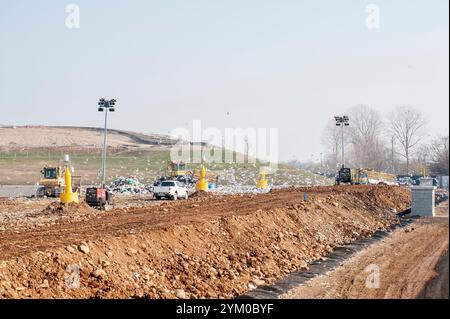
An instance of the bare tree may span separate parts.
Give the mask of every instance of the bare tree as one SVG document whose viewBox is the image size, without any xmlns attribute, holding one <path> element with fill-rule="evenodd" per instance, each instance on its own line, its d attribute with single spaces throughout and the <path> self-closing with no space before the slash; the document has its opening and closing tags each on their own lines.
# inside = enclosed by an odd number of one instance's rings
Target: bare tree
<svg viewBox="0 0 450 319">
<path fill-rule="evenodd" d="M 430 152 L 430 169 L 433 174 L 438 175 L 449 175 L 449 135 L 441 137 L 441 136 L 436 137 L 431 143 L 430 148 L 429 146 Z"/>
<path fill-rule="evenodd" d="M 416 158 L 415 163 L 410 164 L 410 169 L 415 173 L 424 174 L 424 176 L 429 174 L 428 173 L 428 168 L 430 161 L 430 156 L 431 147 L 426 143 L 422 143 L 417 146 L 417 154 Z"/>
<path fill-rule="evenodd" d="M 395 142 L 395 136 L 393 135 L 392 134 L 389 138 L 390 147 L 389 152 L 389 161 L 390 163 L 388 171 L 389 171 L 394 174 L 396 174 L 397 169 L 396 162 Z"/>
<path fill-rule="evenodd" d="M 384 124 L 381 117 L 376 110 L 366 105 L 359 105 L 349 109 L 347 112 L 350 118 L 349 134 L 350 138 L 350 142 L 352 146 L 351 150 L 351 154 L 355 165 L 362 167 L 369 167 L 377 169 L 385 169 L 384 165 L 386 160 L 386 147 L 382 137 Z"/>
<path fill-rule="evenodd" d="M 409 174 L 410 166 L 410 158 L 415 147 L 420 143 L 424 136 L 424 128 L 427 120 L 424 118 L 423 114 L 411 107 L 405 106 L 395 108 L 390 117 L 390 128 L 395 139 L 400 143 L 401 149 L 400 153 L 406 160 L 406 173 Z"/>
</svg>

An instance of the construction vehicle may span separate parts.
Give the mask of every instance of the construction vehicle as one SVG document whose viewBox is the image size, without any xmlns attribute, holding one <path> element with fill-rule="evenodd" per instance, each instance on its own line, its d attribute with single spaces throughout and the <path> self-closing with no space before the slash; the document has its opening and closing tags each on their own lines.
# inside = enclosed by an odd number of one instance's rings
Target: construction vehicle
<svg viewBox="0 0 450 319">
<path fill-rule="evenodd" d="M 186 164 L 182 162 L 176 163 L 178 162 L 169 161 L 167 165 L 166 172 L 166 176 L 173 178 L 175 178 L 179 176 L 190 175 L 191 175 L 191 172 L 188 172 L 186 169 Z"/>
<path fill-rule="evenodd" d="M 36 193 L 37 197 L 41 197 L 45 196 L 50 197 L 59 197 L 65 186 L 65 178 L 62 167 L 60 166 L 53 167 L 49 166 L 45 166 L 41 171 L 42 176 L 39 182 L 39 186 Z M 81 176 L 76 176 L 72 175 L 71 180 L 72 188 L 73 192 L 79 192 L 81 185 Z"/>
<path fill-rule="evenodd" d="M 341 167 L 336 176 L 335 181 L 336 185 L 344 184 L 357 185 L 378 185 L 382 184 L 389 185 L 399 185 L 395 175 L 383 172 L 379 172 L 374 170 L 370 168 L 355 168 Z"/>
<path fill-rule="evenodd" d="M 335 185 L 346 184 L 352 184 L 352 173 L 350 168 L 344 166 L 340 168 L 335 178 Z"/>
<path fill-rule="evenodd" d="M 396 185 L 398 186 L 399 184 L 397 180 L 396 175 L 387 173 L 385 172 L 379 172 L 369 168 L 364 168 L 366 169 L 359 169 L 359 175 L 368 182 L 366 183 L 369 184 L 381 184 L 392 185 Z"/>
<path fill-rule="evenodd" d="M 88 205 L 94 207 L 98 208 L 102 210 L 105 210 L 107 205 L 113 205 L 113 196 L 111 192 L 104 188 L 92 187 L 88 187 L 86 190 L 86 195 L 85 200 Z"/>
<path fill-rule="evenodd" d="M 154 186 L 158 186 L 160 182 L 168 180 L 174 181 L 175 180 L 185 185 L 190 186 L 194 185 L 195 181 L 192 172 L 186 169 L 186 164 L 182 162 L 177 162 L 169 161 L 166 168 L 165 175 L 160 177 L 159 179 L 154 182 Z"/>
</svg>

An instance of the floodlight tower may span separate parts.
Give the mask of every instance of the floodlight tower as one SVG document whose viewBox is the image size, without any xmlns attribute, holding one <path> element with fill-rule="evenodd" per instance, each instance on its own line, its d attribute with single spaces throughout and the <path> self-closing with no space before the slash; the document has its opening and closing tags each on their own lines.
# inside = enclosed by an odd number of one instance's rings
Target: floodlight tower
<svg viewBox="0 0 450 319">
<path fill-rule="evenodd" d="M 105 188 L 106 184 L 106 161 L 107 139 L 107 123 L 108 111 L 113 112 L 115 111 L 115 107 L 116 99 L 107 100 L 103 98 L 101 98 L 98 102 L 98 111 L 100 112 L 104 112 L 105 116 L 104 121 L 104 138 L 102 152 L 102 188 Z"/>
<path fill-rule="evenodd" d="M 345 167 L 345 162 L 344 143 L 344 126 L 349 126 L 349 117 L 345 115 L 343 116 L 336 116 L 334 117 L 336 121 L 336 126 L 341 126 L 342 153 L 342 167 Z"/>
</svg>

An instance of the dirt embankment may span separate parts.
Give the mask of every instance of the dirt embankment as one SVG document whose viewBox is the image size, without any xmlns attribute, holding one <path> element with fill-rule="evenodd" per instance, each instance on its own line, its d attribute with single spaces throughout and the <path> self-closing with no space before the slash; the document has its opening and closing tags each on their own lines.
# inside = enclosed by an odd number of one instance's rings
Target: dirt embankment
<svg viewBox="0 0 450 319">
<path fill-rule="evenodd" d="M 409 204 L 409 190 L 397 187 L 365 187 L 331 187 L 275 190 L 267 194 L 255 195 L 206 197 L 148 207 L 119 209 L 81 221 L 69 222 L 63 219 L 53 224 L 35 229 L 23 231 L 8 229 L 0 233 L 0 296 L 8 298 L 21 297 L 124 298 L 128 297 L 169 298 L 234 297 L 256 286 L 273 282 L 293 271 L 307 268 L 308 263 L 325 255 L 335 247 L 365 236 L 396 222 L 395 212 L 407 208 Z M 303 201 L 303 191 L 308 193 L 308 202 Z"/>
<path fill-rule="evenodd" d="M 357 253 L 338 268 L 318 277 L 314 278 L 284 294 L 280 298 L 396 298 L 440 298 L 449 299 L 449 293 L 448 249 L 449 239 L 448 202 L 436 209 L 439 217 L 429 218 L 420 218 L 407 227 L 398 229 L 385 239 Z"/>
</svg>

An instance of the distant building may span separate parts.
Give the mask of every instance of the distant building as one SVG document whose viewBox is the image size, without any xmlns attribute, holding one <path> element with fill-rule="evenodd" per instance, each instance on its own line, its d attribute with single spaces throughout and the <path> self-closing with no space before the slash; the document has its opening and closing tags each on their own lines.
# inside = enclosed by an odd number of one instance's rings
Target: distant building
<svg viewBox="0 0 450 319">
<path fill-rule="evenodd" d="M 443 188 L 449 189 L 449 176 L 447 175 L 438 175 L 437 177 L 438 183 L 438 187 Z"/>
</svg>

